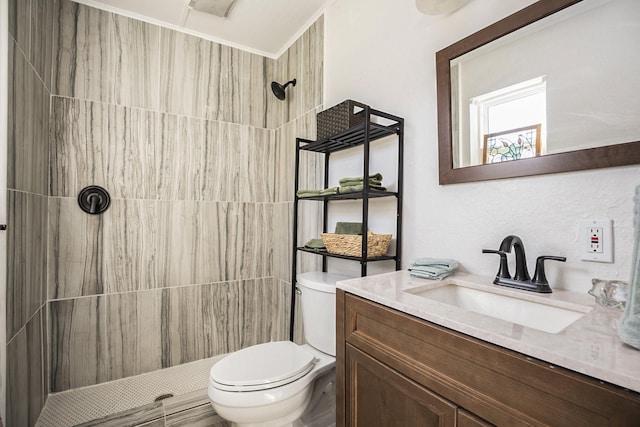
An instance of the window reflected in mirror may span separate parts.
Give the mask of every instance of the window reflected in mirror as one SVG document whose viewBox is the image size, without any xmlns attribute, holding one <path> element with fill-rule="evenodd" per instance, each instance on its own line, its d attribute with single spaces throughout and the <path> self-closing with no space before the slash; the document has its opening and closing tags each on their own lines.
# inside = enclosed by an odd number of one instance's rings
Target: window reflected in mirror
<svg viewBox="0 0 640 427">
<path fill-rule="evenodd" d="M 490 164 L 536 157 L 540 155 L 541 147 L 541 124 L 531 125 L 520 128 L 497 132 L 484 135 L 483 154 L 483 164 Z"/>
<path fill-rule="evenodd" d="M 456 161 L 456 167 L 461 167 L 493 163 L 535 157 L 546 153 L 546 78 L 542 76 L 537 78 L 519 83 L 470 98 L 468 102 L 468 115 L 462 114 L 458 123 L 458 127 L 468 127 L 469 146 L 460 149 Z M 459 133 L 466 133 L 461 128 Z"/>
</svg>

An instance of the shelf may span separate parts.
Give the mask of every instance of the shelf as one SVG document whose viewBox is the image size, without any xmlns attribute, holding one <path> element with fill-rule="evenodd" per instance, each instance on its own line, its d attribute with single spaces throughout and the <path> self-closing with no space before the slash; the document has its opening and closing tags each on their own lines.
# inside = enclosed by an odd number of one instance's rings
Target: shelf
<svg viewBox="0 0 640 427">
<path fill-rule="evenodd" d="M 331 153 L 361 147 L 352 154 L 362 159 L 362 178 L 370 175 L 370 156 L 373 149 L 371 142 L 389 137 L 397 144 L 397 180 L 392 191 L 382 191 L 367 186 L 362 191 L 355 192 L 299 197 L 294 194 L 293 216 L 291 286 L 290 325 L 290 339 L 294 339 L 294 324 L 296 305 L 296 294 L 295 290 L 298 271 L 297 259 L 301 252 L 317 255 L 321 257 L 322 271 L 326 273 L 331 258 L 359 262 L 361 276 L 367 276 L 367 267 L 370 262 L 383 261 L 394 261 L 396 271 L 401 268 L 402 234 L 403 162 L 404 119 L 372 108 L 366 105 L 353 102 L 364 109 L 356 114 L 363 114 L 363 122 L 350 128 L 327 137 L 316 140 L 296 137 L 295 154 L 295 192 L 299 191 L 301 162 L 309 161 L 309 155 L 301 155 L 301 152 L 324 154 L 323 182 L 312 185 L 328 187 Z M 302 247 L 298 247 L 299 207 L 302 200 L 322 202 L 322 230 L 326 231 L 328 226 L 329 206 L 336 202 L 347 203 L 361 209 L 362 227 L 368 230 L 369 214 L 369 199 L 396 198 L 387 201 L 396 205 L 395 223 L 396 222 L 394 255 L 387 255 L 376 257 L 368 257 L 369 253 L 366 247 L 364 255 L 360 249 L 358 256 L 351 256 L 328 253 Z"/>
<path fill-rule="evenodd" d="M 306 247 L 297 247 L 296 249 L 299 251 L 310 253 L 321 256 L 326 257 L 338 258 L 359 261 L 363 259 L 360 257 L 348 256 L 336 254 L 325 252 L 321 252 L 304 248 Z M 397 256 L 393 255 L 386 255 L 378 257 L 370 257 L 366 259 L 367 262 L 389 260 L 395 260 Z"/>
<path fill-rule="evenodd" d="M 318 201 L 339 200 L 356 200 L 365 198 L 363 192 L 349 192 L 351 193 L 346 193 L 327 195 L 322 196 L 302 197 L 297 197 L 298 200 L 314 200 Z M 373 198 L 392 197 L 398 197 L 398 193 L 394 192 L 387 191 L 369 190 L 368 197 L 369 199 Z"/>
<path fill-rule="evenodd" d="M 301 150 L 325 153 L 331 153 L 355 147 L 364 144 L 365 124 L 360 124 L 331 137 L 316 141 L 312 141 L 300 139 L 301 142 L 305 142 L 308 144 L 299 146 Z M 369 142 L 393 135 L 398 134 L 400 128 L 399 121 L 386 126 L 374 123 L 369 123 Z"/>
</svg>

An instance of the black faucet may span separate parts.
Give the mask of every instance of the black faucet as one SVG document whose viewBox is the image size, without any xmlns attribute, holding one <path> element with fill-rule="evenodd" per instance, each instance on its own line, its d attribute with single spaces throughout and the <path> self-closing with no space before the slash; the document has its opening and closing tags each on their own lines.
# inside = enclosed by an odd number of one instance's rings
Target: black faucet
<svg viewBox="0 0 640 427">
<path fill-rule="evenodd" d="M 566 261 L 566 257 L 550 256 L 541 256 L 536 259 L 536 269 L 533 279 L 531 279 L 527 269 L 526 256 L 523 242 L 518 236 L 510 235 L 503 239 L 498 250 L 483 249 L 482 253 L 492 253 L 500 255 L 500 266 L 493 284 L 542 293 L 551 293 L 552 291 L 545 276 L 544 263 L 545 260 Z M 515 248 L 516 266 L 516 272 L 514 277 L 512 278 L 509 272 L 507 258 L 507 254 L 511 252 L 511 248 Z"/>
</svg>

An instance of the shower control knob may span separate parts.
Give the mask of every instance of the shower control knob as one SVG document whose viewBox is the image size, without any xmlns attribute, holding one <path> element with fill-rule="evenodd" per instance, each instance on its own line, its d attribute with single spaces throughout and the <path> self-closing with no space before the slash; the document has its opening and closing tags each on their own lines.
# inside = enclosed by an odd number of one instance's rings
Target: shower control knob
<svg viewBox="0 0 640 427">
<path fill-rule="evenodd" d="M 81 190 L 78 196 L 78 203 L 81 209 L 87 213 L 94 215 L 96 214 L 100 214 L 107 210 L 110 205 L 110 201 L 111 201 L 109 193 L 103 188 L 99 186 L 88 186 Z"/>
</svg>

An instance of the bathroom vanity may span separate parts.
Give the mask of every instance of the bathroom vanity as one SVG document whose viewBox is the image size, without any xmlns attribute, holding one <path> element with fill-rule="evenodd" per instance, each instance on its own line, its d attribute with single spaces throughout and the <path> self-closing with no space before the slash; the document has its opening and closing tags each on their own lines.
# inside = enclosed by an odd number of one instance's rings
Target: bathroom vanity
<svg viewBox="0 0 640 427">
<path fill-rule="evenodd" d="M 488 425 L 621 426 L 638 425 L 640 418 L 640 352 L 622 344 L 617 337 L 614 326 L 621 313 L 596 306 L 588 295 L 559 291 L 541 297 L 524 291 L 506 290 L 502 296 L 533 301 L 544 297 L 542 305 L 579 310 L 577 317 L 553 333 L 467 310 L 431 298 L 430 290 L 447 285 L 492 290 L 491 279 L 467 275 L 456 275 L 442 283 L 411 277 L 406 270 L 390 273 L 339 282 L 337 296 L 337 426 L 484 426 Z M 497 311 L 503 308 L 503 302 L 491 302 Z"/>
</svg>

